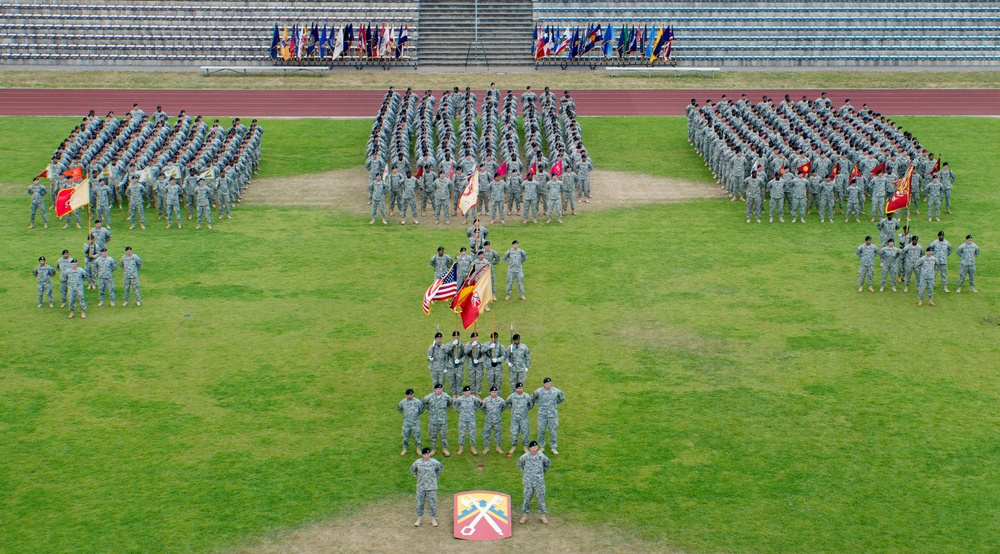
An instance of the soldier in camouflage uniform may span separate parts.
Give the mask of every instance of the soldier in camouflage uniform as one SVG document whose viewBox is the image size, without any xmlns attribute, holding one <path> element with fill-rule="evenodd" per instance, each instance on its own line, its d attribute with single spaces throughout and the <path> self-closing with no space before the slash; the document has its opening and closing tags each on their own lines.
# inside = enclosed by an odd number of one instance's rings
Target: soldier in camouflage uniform
<svg viewBox="0 0 1000 554">
<path fill-rule="evenodd" d="M 482 406 L 482 401 L 471 395 L 471 390 L 469 386 L 465 386 L 462 390 L 463 394 L 454 401 L 455 410 L 459 412 L 459 448 L 457 455 L 463 454 L 466 435 L 468 435 L 470 444 L 470 449 L 473 455 L 477 455 L 476 442 L 476 413 Z"/>
<path fill-rule="evenodd" d="M 199 178 L 197 187 L 194 188 L 195 196 L 195 200 L 197 207 L 197 222 L 196 229 L 200 229 L 202 224 L 203 218 L 207 224 L 208 229 L 212 229 L 212 224 L 210 204 L 211 191 L 203 179 Z"/>
<path fill-rule="evenodd" d="M 437 480 L 443 469 L 442 463 L 432 458 L 433 450 L 428 448 L 422 448 L 422 458 L 417 460 L 410 466 L 410 471 L 417 479 L 416 498 L 417 502 L 416 511 L 417 519 L 414 526 L 419 527 L 421 523 L 425 503 L 429 503 L 429 509 L 434 527 L 439 526 L 436 519 L 437 507 Z"/>
<path fill-rule="evenodd" d="M 522 183 L 522 195 L 523 207 L 522 209 L 523 223 L 527 223 L 530 217 L 534 223 L 537 223 L 538 213 L 538 202 L 541 185 L 537 179 L 537 175 L 531 175 L 531 178 Z"/>
<path fill-rule="evenodd" d="M 431 456 L 435 453 L 438 440 L 440 438 L 442 447 L 442 451 L 445 457 L 449 457 L 447 438 L 448 426 L 448 410 L 452 405 L 453 402 L 450 396 L 443 394 L 443 385 L 439 383 L 434 384 L 434 392 L 424 397 L 423 402 L 428 413 L 428 433 L 430 437 L 431 449 Z"/>
<path fill-rule="evenodd" d="M 123 271 L 124 279 L 124 300 L 122 306 L 124 307 L 128 305 L 131 291 L 134 287 L 136 302 L 136 306 L 141 306 L 141 297 L 139 275 L 143 262 L 139 256 L 133 254 L 131 246 L 126 246 L 125 253 L 119 261 Z"/>
<path fill-rule="evenodd" d="M 523 473 L 522 481 L 524 488 L 523 494 L 522 515 L 519 522 L 523 524 L 527 522 L 527 516 L 530 511 L 530 501 L 532 497 L 536 497 L 541 523 L 547 524 L 545 495 L 546 491 L 544 474 L 550 468 L 551 460 L 539 451 L 538 442 L 531 441 L 529 445 L 529 451 L 525 453 L 518 459 L 517 466 Z"/>
<path fill-rule="evenodd" d="M 453 399 L 457 400 L 462 390 L 465 375 L 465 352 L 460 340 L 460 331 L 453 331 L 453 342 L 446 346 L 447 357 L 446 372 L 448 376 L 449 388 L 452 395 Z"/>
<path fill-rule="evenodd" d="M 370 224 L 374 224 L 377 216 L 377 212 L 381 212 L 381 217 L 383 224 L 387 224 L 386 215 L 385 200 L 387 192 L 387 186 L 382 180 L 381 174 L 377 174 L 375 179 L 371 184 L 371 205 L 372 207 Z"/>
<path fill-rule="evenodd" d="M 38 308 L 42 308 L 45 294 L 49 295 L 48 296 L 50 308 L 54 306 L 53 294 L 52 277 L 57 272 L 54 267 L 47 265 L 45 256 L 39 257 L 39 265 L 33 269 L 33 275 L 37 278 L 38 296 Z"/>
<path fill-rule="evenodd" d="M 490 217 L 490 223 L 494 223 L 499 215 L 500 224 L 505 224 L 505 207 L 504 202 L 507 196 L 507 184 L 498 173 L 490 184 L 490 202 L 491 206 Z"/>
<path fill-rule="evenodd" d="M 926 255 L 918 260 L 916 267 L 918 275 L 918 306 L 923 306 L 923 299 L 926 293 L 930 305 L 933 306 L 937 305 L 933 302 L 933 292 L 934 282 L 938 268 L 938 260 L 934 254 L 934 247 L 927 247 L 926 251 Z"/>
<path fill-rule="evenodd" d="M 859 216 L 861 212 L 861 208 L 864 198 L 864 193 L 855 178 L 846 188 L 845 192 L 847 200 L 845 223 L 848 222 L 852 214 L 856 217 L 856 222 L 860 222 Z"/>
<path fill-rule="evenodd" d="M 902 254 L 902 250 L 895 246 L 894 239 L 890 238 L 887 245 L 879 251 L 881 271 L 880 287 L 879 292 L 883 292 L 885 283 L 888 276 L 891 283 L 892 291 L 896 292 L 898 260 Z"/>
<path fill-rule="evenodd" d="M 504 453 L 501 447 L 502 437 L 502 413 L 507 407 L 505 400 L 498 395 L 498 388 L 494 386 L 490 388 L 490 395 L 482 401 L 481 408 L 485 414 L 483 439 L 484 443 L 483 452 L 485 455 L 489 451 L 491 436 L 497 453 Z"/>
<path fill-rule="evenodd" d="M 871 236 L 866 236 L 865 243 L 859 246 L 856 250 L 856 255 L 860 258 L 858 289 L 859 293 L 863 291 L 864 283 L 867 278 L 869 291 L 874 292 L 873 284 L 874 274 L 874 259 L 878 251 L 877 247 L 871 243 Z"/>
<path fill-rule="evenodd" d="M 980 252 L 979 248 L 972 240 L 972 235 L 967 235 L 965 243 L 961 244 L 956 251 L 959 257 L 960 262 L 958 284 L 957 283 L 956 293 L 961 293 L 961 288 L 967 274 L 971 290 L 974 294 L 978 292 L 974 286 L 975 272 L 976 268 L 975 263 L 976 258 Z"/>
<path fill-rule="evenodd" d="M 389 176 L 389 181 L 387 185 L 389 196 L 389 214 L 392 215 L 396 209 L 401 215 L 402 209 L 401 195 L 404 176 L 399 173 L 399 167 L 394 165 Z"/>
<path fill-rule="evenodd" d="M 530 352 L 527 345 L 521 344 L 519 334 L 512 334 L 512 343 L 509 347 L 507 357 L 510 381 L 512 383 L 525 383 L 528 371 L 530 367 Z"/>
<path fill-rule="evenodd" d="M 534 401 L 531 395 L 524 393 L 522 383 L 518 382 L 515 385 L 515 390 L 506 400 L 507 409 L 511 411 L 511 448 L 506 456 L 511 457 L 515 451 L 520 437 L 524 445 L 524 450 L 527 451 L 526 443 L 529 439 L 530 430 L 529 425 L 529 410 L 534 406 Z"/>
<path fill-rule="evenodd" d="M 470 336 L 470 341 L 465 345 L 464 350 L 468 365 L 468 375 L 469 385 L 472 392 L 477 398 L 481 396 L 482 387 L 484 376 L 484 364 L 487 357 L 487 353 L 478 340 L 478 332 L 473 332 Z"/>
<path fill-rule="evenodd" d="M 546 185 L 547 198 L 546 211 L 547 223 L 551 223 L 553 213 L 555 213 L 558 223 L 563 223 L 562 218 L 561 197 L 562 185 L 562 181 L 558 179 L 558 176 L 551 176 Z"/>
<path fill-rule="evenodd" d="M 516 282 L 521 299 L 525 301 L 523 278 L 524 280 L 523 265 L 527 258 L 526 252 L 520 249 L 518 241 L 514 240 L 511 248 L 503 255 L 502 259 L 508 264 L 507 281 L 505 300 L 509 300 L 513 286 Z"/>
<path fill-rule="evenodd" d="M 441 171 L 438 178 L 434 182 L 434 199 L 435 225 L 440 224 L 440 220 L 443 213 L 446 225 L 450 223 L 450 218 L 451 212 L 449 199 L 450 201 L 452 182 L 446 176 L 445 172 Z"/>
<path fill-rule="evenodd" d="M 908 292 L 909 285 L 911 281 L 911 277 L 916 277 L 919 284 L 919 276 L 917 273 L 917 264 L 923 255 L 924 251 L 923 247 L 918 243 L 918 236 L 912 236 L 910 239 L 910 244 L 905 245 L 902 250 L 904 293 Z"/>
<path fill-rule="evenodd" d="M 437 332 L 434 337 L 434 342 L 430 346 L 427 353 L 429 364 L 430 375 L 432 386 L 439 383 L 443 383 L 445 377 L 447 373 L 447 365 L 446 365 L 448 354 L 446 347 L 442 343 L 442 333 Z"/>
<path fill-rule="evenodd" d="M 943 187 L 940 181 L 939 177 L 935 176 L 930 183 L 926 186 L 925 190 L 928 200 L 928 222 L 935 218 L 940 222 L 940 213 L 942 201 Z"/>
<path fill-rule="evenodd" d="M 110 301 L 110 306 L 115 307 L 115 287 L 113 279 L 113 273 L 117 268 L 117 264 L 116 260 L 107 254 L 107 248 L 102 248 L 97 260 L 99 295 L 100 301 L 98 307 L 104 306 L 106 293 Z"/>
<path fill-rule="evenodd" d="M 418 179 L 412 176 L 411 172 L 407 171 L 406 176 L 402 187 L 401 210 L 401 224 L 405 225 L 408 209 L 412 216 L 414 224 L 419 224 L 417 217 L 417 209 L 416 196 L 418 188 Z"/>
<path fill-rule="evenodd" d="M 759 178 L 756 170 L 752 170 L 750 176 L 744 180 L 745 199 L 746 207 L 746 223 L 750 223 L 753 216 L 756 216 L 757 223 L 760 223 L 763 209 L 763 189 L 764 183 L 763 179 Z"/>
<path fill-rule="evenodd" d="M 437 254 L 430 259 L 430 264 L 434 271 L 434 278 L 439 279 L 445 276 L 451 268 L 451 267 L 454 262 L 450 255 L 445 254 L 445 250 L 443 246 L 439 246 L 437 250 Z"/>
<path fill-rule="evenodd" d="M 557 456 L 558 404 L 562 403 L 565 399 L 564 393 L 559 389 L 552 386 L 550 377 L 545 377 L 543 381 L 543 387 L 536 389 L 532 395 L 533 401 L 537 408 L 537 437 L 540 444 L 540 449 L 544 452 L 546 431 L 548 430 L 551 443 L 551 452 Z"/>
<path fill-rule="evenodd" d="M 182 228 L 182 215 L 180 207 L 180 197 L 182 189 L 180 185 L 173 179 L 171 179 L 165 190 L 167 229 L 170 228 L 172 218 L 176 219 L 178 229 Z"/>
<path fill-rule="evenodd" d="M 86 318 L 86 303 L 84 289 L 84 283 L 88 276 L 87 271 L 78 267 L 77 259 L 73 258 L 71 262 L 70 268 L 66 271 L 68 294 L 70 312 L 68 318 L 73 318 L 75 309 L 79 302 L 82 318 Z"/>
<path fill-rule="evenodd" d="M 40 184 L 39 179 L 35 178 L 31 186 L 27 189 L 27 193 L 31 196 L 31 212 L 29 229 L 34 227 L 36 213 L 40 208 L 45 228 L 47 228 L 47 216 L 44 198 L 46 193 L 46 187 Z"/>
<path fill-rule="evenodd" d="M 57 260 L 56 266 L 60 274 L 60 284 L 61 304 L 61 308 L 66 308 L 68 290 L 67 281 L 67 272 L 71 266 L 71 259 L 69 255 L 69 250 L 64 249 L 62 252 L 62 256 Z"/>
<path fill-rule="evenodd" d="M 491 342 L 484 345 L 484 362 L 486 370 L 486 383 L 490 388 L 495 387 L 499 390 L 502 388 L 503 364 L 507 359 L 507 352 L 503 345 L 498 340 L 498 333 L 494 332 L 491 336 Z"/>
<path fill-rule="evenodd" d="M 421 439 L 420 416 L 426 408 L 424 404 L 421 400 L 414 398 L 414 390 L 412 388 L 405 390 L 405 398 L 400 401 L 397 406 L 397 411 L 403 415 L 402 436 L 402 450 L 399 456 L 406 456 L 408 449 L 409 436 L 413 436 L 415 447 L 418 452 L 421 450 Z"/>
<path fill-rule="evenodd" d="M 953 249 L 949 241 L 945 240 L 945 233 L 941 230 L 938 234 L 938 239 L 934 241 L 930 244 L 937 262 L 937 270 L 939 271 L 944 293 L 950 292 L 947 285 L 947 257 L 952 253 Z"/>
<path fill-rule="evenodd" d="M 893 219 L 894 214 L 891 212 L 885 215 L 887 216 L 880 220 L 877 226 L 880 232 L 880 242 L 882 247 L 886 246 L 889 240 L 892 240 L 895 235 L 895 233 L 899 226 L 899 222 Z"/>
<path fill-rule="evenodd" d="M 144 203 L 145 188 L 138 179 L 134 179 L 132 183 L 127 187 L 126 193 L 129 205 L 129 220 L 131 223 L 130 229 L 134 229 L 138 219 L 142 229 L 145 229 L 145 219 L 143 201 Z"/>
</svg>

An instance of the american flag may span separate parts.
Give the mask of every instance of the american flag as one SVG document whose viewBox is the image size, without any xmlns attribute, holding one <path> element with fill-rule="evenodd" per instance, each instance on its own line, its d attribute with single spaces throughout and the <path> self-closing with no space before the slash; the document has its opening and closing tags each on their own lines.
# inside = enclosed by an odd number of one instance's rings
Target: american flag
<svg viewBox="0 0 1000 554">
<path fill-rule="evenodd" d="M 435 280 L 425 293 L 423 301 L 423 309 L 424 313 L 429 315 L 432 302 L 438 301 L 443 301 L 453 299 L 457 293 L 457 264 L 453 264 L 448 272 L 442 277 Z"/>
</svg>

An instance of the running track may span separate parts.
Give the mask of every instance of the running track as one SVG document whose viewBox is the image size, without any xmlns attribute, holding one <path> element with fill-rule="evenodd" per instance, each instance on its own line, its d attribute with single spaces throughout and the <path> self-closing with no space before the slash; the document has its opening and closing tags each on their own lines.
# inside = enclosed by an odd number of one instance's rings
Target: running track
<svg viewBox="0 0 1000 554">
<path fill-rule="evenodd" d="M 385 90 L 162 90 L 0 89 L 0 116 L 83 116 L 92 108 L 102 115 L 111 110 L 122 116 L 136 101 L 149 114 L 159 105 L 172 116 L 184 108 L 189 115 L 259 117 L 373 117 L 379 108 Z M 718 100 L 723 93 L 735 101 L 743 91 L 756 103 L 765 94 L 780 101 L 787 92 L 796 101 L 803 96 L 818 98 L 820 90 L 760 90 L 744 91 L 721 90 L 571 90 L 579 116 L 669 116 L 684 115 L 684 109 L 693 97 L 703 104 L 706 99 Z M 871 109 L 889 115 L 961 115 L 1000 116 L 1000 89 L 951 90 L 947 89 L 903 90 L 874 89 L 870 90 L 828 90 L 828 95 L 838 106 L 848 97 L 857 109 L 866 101 Z M 483 99 L 483 91 L 476 91 L 479 98 Z"/>
</svg>

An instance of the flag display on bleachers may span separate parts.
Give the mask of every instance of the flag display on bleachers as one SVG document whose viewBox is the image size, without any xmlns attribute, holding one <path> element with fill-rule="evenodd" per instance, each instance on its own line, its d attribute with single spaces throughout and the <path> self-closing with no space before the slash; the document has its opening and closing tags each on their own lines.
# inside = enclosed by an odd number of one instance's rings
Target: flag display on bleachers
<svg viewBox="0 0 1000 554">
<path fill-rule="evenodd" d="M 650 63 L 669 60 L 674 38 L 672 25 L 633 25 L 626 22 L 617 31 L 611 23 L 562 28 L 543 25 L 539 22 L 534 25 L 532 51 L 535 61 L 547 58 L 565 58 L 571 60 L 603 59 L 646 60 Z"/>
<path fill-rule="evenodd" d="M 392 25 L 361 22 L 357 24 L 355 33 L 355 23 L 329 24 L 314 23 L 285 25 L 281 34 L 277 23 L 274 27 L 269 55 L 272 60 L 297 61 L 311 60 L 366 59 L 398 59 L 409 58 L 409 31 L 406 25 L 394 28 Z"/>
</svg>

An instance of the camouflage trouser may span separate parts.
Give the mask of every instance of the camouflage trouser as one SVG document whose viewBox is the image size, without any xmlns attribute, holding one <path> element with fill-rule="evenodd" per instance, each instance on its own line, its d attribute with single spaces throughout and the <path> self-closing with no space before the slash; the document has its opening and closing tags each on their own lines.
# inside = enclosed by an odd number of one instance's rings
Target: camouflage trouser
<svg viewBox="0 0 1000 554">
<path fill-rule="evenodd" d="M 499 213 L 499 219 L 504 221 L 505 217 L 504 204 L 502 201 L 493 201 L 491 207 L 491 220 L 496 219 L 496 217 Z"/>
<path fill-rule="evenodd" d="M 507 198 L 507 203 L 506 210 L 510 213 L 514 213 L 515 211 L 520 212 L 521 208 L 521 202 L 520 195 L 513 193 L 508 193 Z"/>
<path fill-rule="evenodd" d="M 522 368 L 513 367 L 509 367 L 509 377 L 512 390 L 515 388 L 517 383 L 525 384 L 526 378 L 527 370 Z"/>
<path fill-rule="evenodd" d="M 807 210 L 812 210 L 814 207 L 818 212 L 820 208 L 820 199 L 819 195 L 813 195 L 811 194 L 807 202 Z"/>
<path fill-rule="evenodd" d="M 197 207 L 197 225 L 202 225 L 203 217 L 210 226 L 212 222 L 211 215 L 210 205 L 204 204 L 206 205 L 199 204 Z"/>
<path fill-rule="evenodd" d="M 429 512 L 432 517 L 436 517 L 437 511 L 437 490 L 422 490 L 418 489 L 416 493 L 417 504 L 416 509 L 416 515 L 420 518 L 423 514 L 425 502 L 429 504 Z"/>
<path fill-rule="evenodd" d="M 855 200 L 848 200 L 845 214 L 846 214 L 845 220 L 850 218 L 853 213 L 857 220 L 860 214 L 860 209 L 859 202 Z"/>
<path fill-rule="evenodd" d="M 575 196 L 574 191 L 563 191 L 562 194 L 562 211 L 567 211 L 567 208 L 571 210 L 575 211 Z"/>
<path fill-rule="evenodd" d="M 946 188 L 944 191 L 944 198 L 946 210 L 951 208 L 951 190 Z"/>
<path fill-rule="evenodd" d="M 915 211 L 919 211 L 919 195 L 915 188 L 911 191 L 911 195 L 909 207 Z"/>
<path fill-rule="evenodd" d="M 448 372 L 448 377 L 449 385 L 452 396 L 458 396 L 462 394 L 462 390 L 464 378 L 464 367 L 460 366 L 452 366 Z"/>
<path fill-rule="evenodd" d="M 445 370 L 435 369 L 431 369 L 430 372 L 431 384 L 432 388 L 439 384 L 443 385 L 446 374 Z"/>
<path fill-rule="evenodd" d="M 793 219 L 797 217 L 804 218 L 805 213 L 805 209 L 806 199 L 801 197 L 792 197 L 791 202 L 791 207 L 790 214 Z"/>
<path fill-rule="evenodd" d="M 579 178 L 578 183 L 578 187 L 581 188 L 583 195 L 589 198 L 591 189 L 591 180 L 589 175 Z"/>
<path fill-rule="evenodd" d="M 526 220 L 530 217 L 537 218 L 538 216 L 538 202 L 537 198 L 524 198 L 523 212 L 522 213 L 524 219 Z"/>
<path fill-rule="evenodd" d="M 775 215 L 775 211 L 777 208 L 778 215 L 783 218 L 784 210 L 784 199 L 783 195 L 778 197 L 771 197 L 770 202 L 769 216 L 772 217 Z"/>
<path fill-rule="evenodd" d="M 546 514 L 546 508 L 545 498 L 546 490 L 544 480 L 533 483 L 524 483 L 523 495 L 524 499 L 522 506 L 522 513 L 526 514 L 530 512 L 530 502 L 533 496 L 537 498 L 537 505 L 539 514 Z"/>
<path fill-rule="evenodd" d="M 36 211 L 40 209 L 43 222 L 47 224 L 47 215 L 46 208 L 44 202 L 35 202 L 33 201 L 31 205 L 31 214 L 30 221 L 33 225 L 36 215 Z"/>
<path fill-rule="evenodd" d="M 939 217 L 941 208 L 942 201 L 940 196 L 931 196 L 928 200 L 928 214 L 929 220 L 932 216 L 935 217 Z"/>
<path fill-rule="evenodd" d="M 494 421 L 487 419 L 484 423 L 483 443 L 485 448 L 489 449 L 491 437 L 493 441 L 493 445 L 500 448 L 502 441 L 502 419 L 498 418 Z"/>
<path fill-rule="evenodd" d="M 77 209 L 66 215 L 63 219 L 68 226 L 71 218 L 75 218 L 75 223 L 79 225 L 81 222 L 80 211 L 81 210 Z"/>
<path fill-rule="evenodd" d="M 111 278 L 100 277 L 98 285 L 99 289 L 99 300 L 104 302 L 107 291 L 107 295 L 111 302 L 116 301 L 114 280 Z"/>
<path fill-rule="evenodd" d="M 130 222 L 134 225 L 136 224 L 136 216 L 138 215 L 140 219 L 141 224 L 145 225 L 146 221 L 144 213 L 143 203 L 140 201 L 130 203 L 129 208 L 129 218 Z"/>
<path fill-rule="evenodd" d="M 130 292 L 134 287 L 136 301 L 141 302 L 140 284 L 138 275 L 133 276 L 124 276 L 124 301 L 127 303 L 130 297 Z"/>
<path fill-rule="evenodd" d="M 511 446 L 513 447 L 517 445 L 519 436 L 525 446 L 529 441 L 529 422 L 527 414 L 522 415 L 524 416 L 512 416 L 511 421 Z"/>
<path fill-rule="evenodd" d="M 959 289 L 963 285 L 966 275 L 968 275 L 970 287 L 975 287 L 975 275 L 976 269 L 974 264 L 960 264 L 959 269 L 959 274 L 957 286 Z"/>
<path fill-rule="evenodd" d="M 506 295 L 510 295 L 513 289 L 513 285 L 516 283 L 520 295 L 524 295 L 524 289 L 523 278 L 524 280 L 523 270 L 510 270 L 509 268 L 507 275 L 507 280 Z"/>
<path fill-rule="evenodd" d="M 920 277 L 918 283 L 918 299 L 921 300 L 924 298 L 925 292 L 928 300 L 933 300 L 933 294 L 934 278 L 932 277 L 928 278 Z"/>
<path fill-rule="evenodd" d="M 185 194 L 185 203 L 186 203 L 188 219 L 192 219 L 194 212 L 194 208 L 195 202 L 193 193 L 191 194 Z"/>
<path fill-rule="evenodd" d="M 381 219 L 386 219 L 386 210 L 385 203 L 384 199 L 380 198 L 376 198 L 372 200 L 371 219 L 376 219 L 377 212 L 381 212 Z"/>
<path fill-rule="evenodd" d="M 482 387 L 484 374 L 484 370 L 482 366 L 478 367 L 470 366 L 468 370 L 468 377 L 470 389 L 473 395 L 477 396 L 481 396 L 482 392 Z"/>
<path fill-rule="evenodd" d="M 938 271 L 942 285 L 945 287 L 947 286 L 947 266 L 946 259 L 938 259 Z"/>
<path fill-rule="evenodd" d="M 496 366 L 487 366 L 486 373 L 486 382 L 487 388 L 496 387 L 499 392 L 502 386 L 502 365 L 498 365 Z"/>
<path fill-rule="evenodd" d="M 176 219 L 176 222 L 180 227 L 182 214 L 181 213 L 179 201 L 168 203 L 166 210 L 167 214 L 166 218 L 169 226 L 172 218 Z"/>
<path fill-rule="evenodd" d="M 98 271 L 96 261 L 88 260 L 87 263 L 87 281 L 94 286 L 97 282 L 97 275 Z"/>
<path fill-rule="evenodd" d="M 108 204 L 103 206 L 99 206 L 98 211 L 98 217 L 102 222 L 107 229 L 111 229 L 110 207 Z"/>
<path fill-rule="evenodd" d="M 746 196 L 746 219 L 751 219 L 751 216 L 755 216 L 759 219 L 762 213 L 762 199 L 759 194 L 750 194 Z"/>
<path fill-rule="evenodd" d="M 539 413 L 537 417 L 537 440 L 541 448 L 545 447 L 546 430 L 548 430 L 552 448 L 557 448 L 557 438 L 558 416 L 549 416 Z"/>
<path fill-rule="evenodd" d="M 463 418 L 460 418 L 459 425 L 459 446 L 464 445 L 466 436 L 468 433 L 470 445 L 475 446 L 476 444 L 476 420 L 474 416 L 472 418 L 467 420 Z"/>
<path fill-rule="evenodd" d="M 819 212 L 821 219 L 828 219 L 832 220 L 834 213 L 834 199 L 832 195 L 828 196 L 821 196 L 819 200 Z"/>
<path fill-rule="evenodd" d="M 447 421 L 432 421 L 428 420 L 428 432 L 430 439 L 431 448 L 436 448 L 438 439 L 440 437 L 442 448 L 448 448 L 447 435 Z"/>
<path fill-rule="evenodd" d="M 859 273 L 858 286 L 862 287 L 867 279 L 869 288 L 873 285 L 874 275 L 874 264 L 861 264 L 859 268 Z"/>
<path fill-rule="evenodd" d="M 897 265 L 893 262 L 881 264 L 881 270 L 880 287 L 884 287 L 888 276 L 892 287 L 894 287 L 898 279 L 897 270 Z"/>
<path fill-rule="evenodd" d="M 558 196 L 550 195 L 547 200 L 546 211 L 546 217 L 550 219 L 553 215 L 553 211 L 555 213 L 557 218 L 561 218 L 563 214 L 561 209 L 560 200 Z"/>
<path fill-rule="evenodd" d="M 886 202 L 884 196 L 878 197 L 873 196 L 871 200 L 872 204 L 872 208 L 871 215 L 874 217 L 879 217 L 884 215 L 884 211 Z"/>
<path fill-rule="evenodd" d="M 406 450 L 408 447 L 409 438 L 412 434 L 416 449 L 419 453 L 422 445 L 421 438 L 420 420 L 418 419 L 414 421 L 410 421 L 404 420 L 402 428 L 402 447 Z"/>
<path fill-rule="evenodd" d="M 448 204 L 448 199 L 435 199 L 434 204 L 435 216 L 435 220 L 440 221 L 443 211 L 444 218 L 446 223 L 450 223 L 450 208 Z"/>
<path fill-rule="evenodd" d="M 417 214 L 417 210 L 416 201 L 415 197 L 411 196 L 405 196 L 402 198 L 400 210 L 401 216 L 405 219 L 407 215 L 408 207 L 412 217 L 416 218 Z"/>
<path fill-rule="evenodd" d="M 84 293 L 84 289 L 80 287 L 69 288 L 69 308 L 71 312 L 75 311 L 77 303 L 79 303 L 81 311 L 86 311 L 87 308 Z"/>
<path fill-rule="evenodd" d="M 47 294 L 50 303 L 53 303 L 53 287 L 51 282 L 44 283 L 38 283 L 38 293 L 39 299 L 38 304 L 42 304 L 44 295 Z"/>
<path fill-rule="evenodd" d="M 226 216 L 231 215 L 230 209 L 231 205 L 231 200 L 229 196 L 220 196 L 217 202 L 217 212 L 220 219 Z"/>
<path fill-rule="evenodd" d="M 162 216 L 166 215 L 166 203 L 165 199 L 162 195 L 158 194 L 155 197 L 155 205 L 157 213 L 158 218 Z"/>
<path fill-rule="evenodd" d="M 68 285 L 68 279 L 60 277 L 60 283 L 61 303 L 67 303 Z"/>
<path fill-rule="evenodd" d="M 392 211 L 393 209 L 402 210 L 401 196 L 398 191 L 390 191 L 389 198 L 389 210 Z"/>
</svg>

